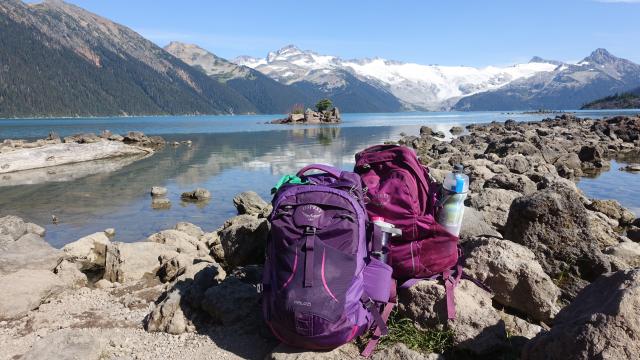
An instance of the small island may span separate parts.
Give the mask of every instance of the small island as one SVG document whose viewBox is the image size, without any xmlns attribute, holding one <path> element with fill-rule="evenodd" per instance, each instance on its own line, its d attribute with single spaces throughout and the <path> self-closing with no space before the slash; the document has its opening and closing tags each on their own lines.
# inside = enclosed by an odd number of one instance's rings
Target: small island
<svg viewBox="0 0 640 360">
<path fill-rule="evenodd" d="M 341 116 L 338 108 L 333 106 L 332 100 L 327 99 L 321 99 L 315 106 L 316 110 L 315 111 L 309 108 L 304 111 L 304 105 L 300 104 L 294 105 L 290 113 L 286 118 L 278 119 L 271 121 L 271 124 L 333 124 L 341 122 Z"/>
</svg>

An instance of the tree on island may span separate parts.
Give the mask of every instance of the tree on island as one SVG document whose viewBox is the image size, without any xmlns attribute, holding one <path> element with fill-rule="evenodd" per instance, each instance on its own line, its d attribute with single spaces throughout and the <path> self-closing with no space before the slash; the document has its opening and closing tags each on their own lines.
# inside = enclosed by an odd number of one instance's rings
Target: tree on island
<svg viewBox="0 0 640 360">
<path fill-rule="evenodd" d="M 331 100 L 324 98 L 326 99 L 322 99 L 316 104 L 316 108 L 318 112 L 322 112 L 331 108 L 332 108 L 333 104 L 332 104 Z"/>
</svg>

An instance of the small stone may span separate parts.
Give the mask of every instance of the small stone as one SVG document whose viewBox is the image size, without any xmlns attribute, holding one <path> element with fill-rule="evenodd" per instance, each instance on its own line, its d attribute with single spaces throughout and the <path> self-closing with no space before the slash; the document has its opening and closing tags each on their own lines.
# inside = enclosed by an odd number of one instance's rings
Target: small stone
<svg viewBox="0 0 640 360">
<path fill-rule="evenodd" d="M 151 195 L 155 197 L 158 196 L 162 196 L 166 195 L 168 191 L 167 190 L 165 187 L 155 186 L 153 186 L 151 190 Z"/>
<path fill-rule="evenodd" d="M 185 192 L 181 194 L 181 198 L 186 201 L 202 201 L 207 200 L 211 198 L 211 195 L 209 191 L 205 189 L 201 188 L 198 188 L 191 192 Z"/>
<path fill-rule="evenodd" d="M 621 170 L 631 172 L 640 172 L 640 164 L 631 164 L 626 166 L 622 168 L 621 169 Z"/>
<path fill-rule="evenodd" d="M 109 289 L 114 287 L 112 282 L 109 281 L 105 279 L 100 279 L 93 285 L 98 289 Z"/>
</svg>

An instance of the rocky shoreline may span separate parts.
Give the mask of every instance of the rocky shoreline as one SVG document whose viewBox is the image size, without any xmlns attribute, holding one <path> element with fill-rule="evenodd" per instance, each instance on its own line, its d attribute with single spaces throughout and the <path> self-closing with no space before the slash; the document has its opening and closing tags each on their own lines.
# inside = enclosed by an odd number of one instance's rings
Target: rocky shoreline
<svg viewBox="0 0 640 360">
<path fill-rule="evenodd" d="M 455 163 L 463 163 L 471 181 L 461 238 L 465 256 L 465 272 L 492 288 L 490 293 L 463 279 L 456 292 L 457 319 L 447 324 L 444 286 L 434 281 L 423 281 L 399 294 L 398 318 L 416 325 L 418 337 L 429 331 L 445 338 L 443 348 L 419 348 L 414 341 L 385 344 L 373 355 L 374 359 L 507 358 L 540 359 L 591 359 L 596 353 L 605 358 L 633 358 L 640 350 L 640 253 L 640 219 L 615 201 L 589 199 L 576 188 L 575 181 L 584 174 L 607 168 L 610 158 L 640 151 L 640 117 L 616 117 L 604 120 L 579 119 L 567 114 L 539 122 L 522 123 L 510 122 L 468 126 L 466 133 L 447 143 L 430 129 L 423 126 L 420 136 L 406 136 L 399 142 L 414 148 L 439 180 Z M 3 349 L 0 359 L 41 359 L 46 348 L 49 358 L 118 359 L 196 358 L 341 359 L 358 357 L 357 345 L 349 344 L 330 352 L 318 353 L 293 349 L 278 344 L 261 322 L 258 288 L 271 206 L 251 191 L 233 198 L 239 214 L 211 233 L 184 222 L 135 243 L 111 242 L 112 231 L 93 234 L 66 245 L 61 251 L 46 244 L 42 228 L 12 216 L 0 218 L 0 311 L 0 344 Z"/>
<path fill-rule="evenodd" d="M 12 180 L 14 174 L 20 179 L 25 178 L 21 172 L 43 169 L 50 175 L 56 175 L 55 169 L 62 166 L 67 166 L 96 161 L 129 158 L 139 159 L 153 154 L 158 149 L 166 145 L 163 138 L 155 136 L 147 136 L 140 132 L 132 131 L 123 136 L 105 130 L 99 135 L 91 133 L 68 136 L 62 139 L 53 133 L 46 138 L 33 141 L 6 139 L 0 144 L 0 172 L 5 180 Z"/>
</svg>

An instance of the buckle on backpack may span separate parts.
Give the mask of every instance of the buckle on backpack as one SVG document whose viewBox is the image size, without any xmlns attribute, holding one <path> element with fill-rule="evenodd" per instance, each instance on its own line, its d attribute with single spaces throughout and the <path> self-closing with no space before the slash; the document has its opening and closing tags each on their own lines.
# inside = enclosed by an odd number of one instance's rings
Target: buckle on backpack
<svg viewBox="0 0 640 360">
<path fill-rule="evenodd" d="M 307 235 L 315 235 L 316 233 L 316 228 L 312 226 L 306 226 L 305 229 L 304 234 Z"/>
<path fill-rule="evenodd" d="M 373 308 L 375 306 L 375 302 L 369 297 L 365 299 L 361 299 L 362 302 L 364 307 L 369 310 Z"/>
</svg>

